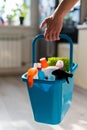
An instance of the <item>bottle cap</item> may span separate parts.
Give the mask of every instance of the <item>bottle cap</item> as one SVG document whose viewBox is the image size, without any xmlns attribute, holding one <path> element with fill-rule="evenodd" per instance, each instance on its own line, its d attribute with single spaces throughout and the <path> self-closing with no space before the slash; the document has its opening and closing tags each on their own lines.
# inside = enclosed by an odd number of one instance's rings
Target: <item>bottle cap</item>
<svg viewBox="0 0 87 130">
<path fill-rule="evenodd" d="M 41 57 L 40 62 L 42 66 L 42 68 L 44 68 L 48 67 L 48 64 L 46 58 L 42 58 Z"/>
</svg>

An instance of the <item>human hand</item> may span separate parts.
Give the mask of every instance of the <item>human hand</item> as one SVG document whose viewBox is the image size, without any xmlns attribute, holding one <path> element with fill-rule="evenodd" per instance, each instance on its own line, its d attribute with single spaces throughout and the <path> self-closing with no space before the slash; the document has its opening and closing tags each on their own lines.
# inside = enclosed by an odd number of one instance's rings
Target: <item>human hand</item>
<svg viewBox="0 0 87 130">
<path fill-rule="evenodd" d="M 41 23 L 40 27 L 41 29 L 45 27 L 45 29 L 44 36 L 46 40 L 54 41 L 55 40 L 59 40 L 60 39 L 59 36 L 60 33 L 62 28 L 62 25 L 64 17 L 76 3 L 78 0 L 70 0 L 72 1 L 66 0 L 62 0 L 58 5 L 57 7 L 51 16 L 47 18 Z"/>
<path fill-rule="evenodd" d="M 45 26 L 45 29 L 44 36 L 47 41 L 53 41 L 61 39 L 59 37 L 59 35 L 60 34 L 62 27 L 63 19 L 61 18 L 56 17 L 52 16 L 51 16 L 47 18 L 41 23 L 40 27 L 42 30 Z"/>
</svg>

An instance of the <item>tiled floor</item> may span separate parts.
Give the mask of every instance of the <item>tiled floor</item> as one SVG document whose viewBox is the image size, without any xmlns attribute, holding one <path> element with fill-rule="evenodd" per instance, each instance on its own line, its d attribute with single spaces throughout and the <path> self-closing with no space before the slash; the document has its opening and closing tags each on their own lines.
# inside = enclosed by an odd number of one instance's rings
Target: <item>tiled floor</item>
<svg viewBox="0 0 87 130">
<path fill-rule="evenodd" d="M 21 81 L 20 77 L 0 77 L 0 130 L 87 130 L 87 91 L 85 91 L 76 87 L 75 86 L 74 92 L 72 106 L 71 108 L 65 117 L 63 121 L 60 125 L 47 125 L 35 122 L 33 119 L 33 116 L 29 100 L 28 95 L 25 84 Z"/>
</svg>

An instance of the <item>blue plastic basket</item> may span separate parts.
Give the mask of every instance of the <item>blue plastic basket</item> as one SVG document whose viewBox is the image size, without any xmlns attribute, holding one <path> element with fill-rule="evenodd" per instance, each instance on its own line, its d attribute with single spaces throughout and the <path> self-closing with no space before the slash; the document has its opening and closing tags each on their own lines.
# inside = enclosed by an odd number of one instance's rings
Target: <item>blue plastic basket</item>
<svg viewBox="0 0 87 130">
<path fill-rule="evenodd" d="M 29 96 L 31 103 L 32 108 L 35 121 L 48 124 L 59 124 L 63 119 L 65 115 L 69 109 L 72 103 L 72 99 L 74 83 L 74 73 L 78 66 L 77 64 L 73 63 L 73 44 L 72 40 L 69 36 L 62 34 L 61 33 L 60 38 L 66 39 L 70 44 L 70 64 L 69 69 L 72 74 L 73 72 L 73 77 L 71 78 L 69 78 L 69 85 L 64 78 L 63 80 L 50 81 L 35 79 L 34 82 L 33 87 L 31 88 L 28 86 L 27 75 L 26 73 L 22 75 L 22 79 L 26 84 L 29 95 Z M 36 44 L 38 39 L 43 38 L 45 37 L 43 36 L 45 35 L 41 34 L 37 36 L 36 36 L 33 41 L 32 46 L 32 50 L 33 54 L 32 55 L 32 67 L 35 61 L 36 51 Z"/>
</svg>

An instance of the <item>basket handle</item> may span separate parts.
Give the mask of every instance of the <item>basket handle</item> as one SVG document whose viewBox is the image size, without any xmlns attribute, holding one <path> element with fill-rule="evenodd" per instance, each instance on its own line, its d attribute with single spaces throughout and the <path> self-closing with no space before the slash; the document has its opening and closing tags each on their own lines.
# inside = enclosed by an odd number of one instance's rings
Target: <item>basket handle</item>
<svg viewBox="0 0 87 130">
<path fill-rule="evenodd" d="M 68 35 L 64 34 L 60 34 L 60 39 L 62 39 L 62 38 L 67 40 L 70 44 L 70 51 L 69 56 L 70 60 L 69 71 L 72 72 L 73 62 L 73 41 L 72 40 Z M 32 43 L 32 67 L 35 62 L 36 56 L 36 44 L 39 39 L 44 38 L 44 35 L 42 34 L 38 34 L 40 35 L 37 35 L 34 39 Z M 54 44 L 55 44 L 55 43 L 54 42 Z"/>
</svg>

